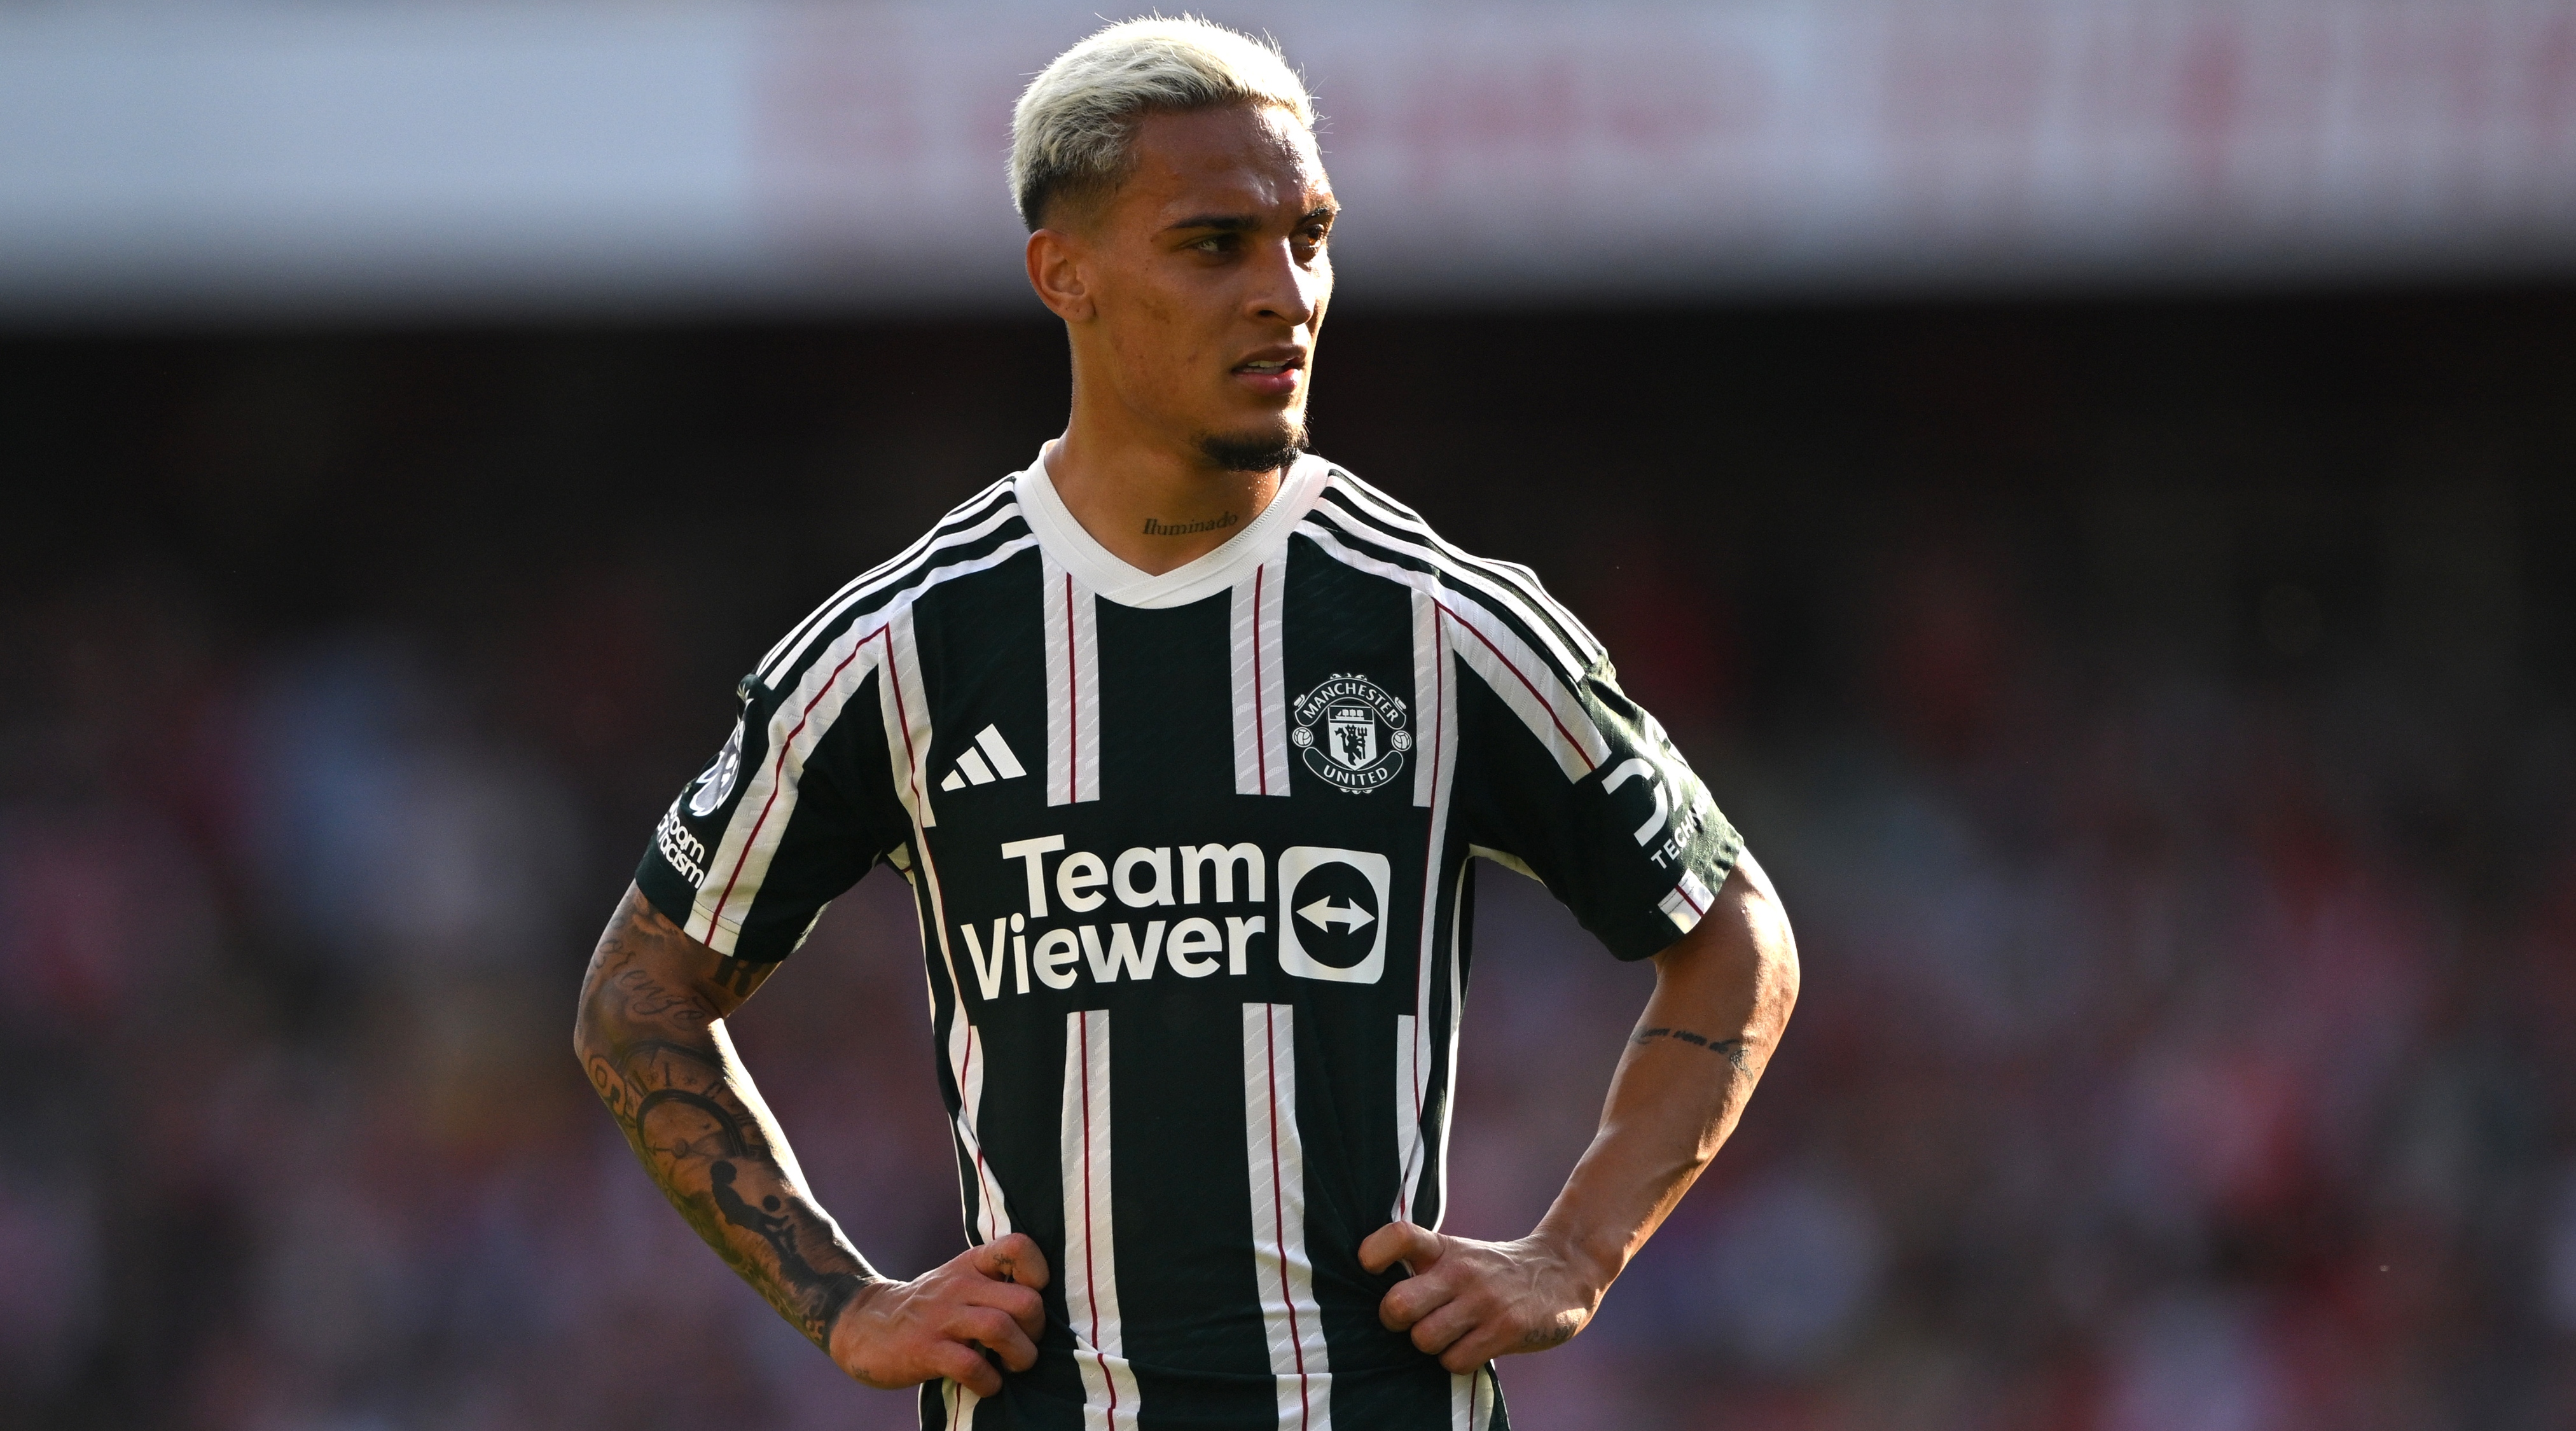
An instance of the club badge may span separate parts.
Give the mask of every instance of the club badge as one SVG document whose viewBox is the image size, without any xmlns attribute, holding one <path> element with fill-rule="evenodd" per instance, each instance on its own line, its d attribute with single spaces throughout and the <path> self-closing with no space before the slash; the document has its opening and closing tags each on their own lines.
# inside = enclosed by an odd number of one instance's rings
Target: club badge
<svg viewBox="0 0 2576 1431">
<path fill-rule="evenodd" d="M 1413 738 L 1406 728 L 1406 704 L 1364 676 L 1337 674 L 1294 703 L 1296 725 L 1289 735 L 1310 771 L 1340 790 L 1357 794 L 1369 793 L 1393 780 L 1401 771 Z"/>
</svg>

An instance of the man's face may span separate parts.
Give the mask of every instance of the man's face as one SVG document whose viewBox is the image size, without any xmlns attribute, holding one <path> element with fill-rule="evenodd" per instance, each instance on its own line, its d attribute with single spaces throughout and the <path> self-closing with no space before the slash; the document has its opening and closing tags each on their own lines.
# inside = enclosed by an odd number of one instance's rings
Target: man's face
<svg viewBox="0 0 2576 1431">
<path fill-rule="evenodd" d="M 1333 281 L 1325 243 L 1336 209 L 1313 139 L 1288 112 L 1264 105 L 1147 116 L 1136 133 L 1134 170 L 1118 189 L 1076 220 L 1075 242 L 1093 302 L 1091 322 L 1075 324 L 1077 348 L 1085 349 L 1084 382 L 1105 382 L 1143 428 L 1182 441 L 1219 467 L 1260 471 L 1280 465 L 1305 441 L 1305 413 L 1313 352 Z"/>
</svg>

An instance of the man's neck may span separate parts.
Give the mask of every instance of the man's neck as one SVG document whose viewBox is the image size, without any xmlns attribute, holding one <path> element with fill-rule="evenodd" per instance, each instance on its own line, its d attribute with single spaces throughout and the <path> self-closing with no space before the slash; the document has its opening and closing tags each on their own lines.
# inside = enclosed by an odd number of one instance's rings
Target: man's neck
<svg viewBox="0 0 2576 1431">
<path fill-rule="evenodd" d="M 1052 448 L 1045 467 L 1059 498 L 1076 521 L 1111 554 L 1151 576 L 1174 570 L 1221 546 L 1258 516 L 1276 496 L 1284 470 L 1245 472 L 1214 468 L 1196 457 L 1133 444 L 1106 444 L 1086 433 L 1078 420 Z"/>
</svg>

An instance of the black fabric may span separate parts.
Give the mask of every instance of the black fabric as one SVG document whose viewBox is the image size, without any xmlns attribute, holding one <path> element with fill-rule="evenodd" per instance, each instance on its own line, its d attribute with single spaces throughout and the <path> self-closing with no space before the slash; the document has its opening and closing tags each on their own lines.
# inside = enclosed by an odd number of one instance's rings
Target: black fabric
<svg viewBox="0 0 2576 1431">
<path fill-rule="evenodd" d="M 1297 1325 L 1319 1327 L 1332 1413 L 1344 1427 L 1448 1428 L 1464 1386 L 1376 1319 L 1391 1278 L 1359 1267 L 1358 1243 L 1397 1214 L 1438 1225 L 1451 1040 L 1466 985 L 1469 846 L 1482 846 L 1536 873 L 1619 958 L 1645 958 L 1681 936 L 1676 890 L 1721 886 L 1741 843 L 1657 726 L 1618 690 L 1590 637 L 1522 572 L 1448 550 L 1399 507 L 1336 470 L 1302 523 L 1264 558 L 1277 588 L 1279 664 L 1261 678 L 1297 719 L 1285 795 L 1237 794 L 1237 594 L 1226 591 L 1159 610 L 1093 599 L 1099 798 L 1050 805 L 1051 731 L 1080 709 L 1048 664 L 1079 641 L 1045 603 L 1064 583 L 1001 486 L 956 511 L 908 555 L 851 585 L 780 644 L 745 685 L 742 739 L 730 778 L 721 757 L 675 801 L 636 875 L 655 907 L 737 958 L 784 959 L 828 903 L 881 857 L 898 865 L 921 905 L 940 1090 L 952 1118 L 968 1232 L 1025 1231 L 1056 1267 L 1039 1363 L 971 1417 L 973 1427 L 1080 1426 L 1087 1389 L 1067 1246 L 1082 1221 L 1082 1149 L 1107 1150 L 1111 1253 L 1089 1269 L 1093 1301 L 1112 1284 L 1143 1427 L 1275 1427 L 1284 1387 L 1263 1307 L 1296 1298 L 1259 1234 L 1262 1148 L 1302 1147 L 1301 1173 L 1272 1192 L 1274 1209 L 1298 1197 L 1312 1293 Z M 1442 609 L 1510 647 L 1519 680 L 1566 693 L 1549 721 L 1578 721 L 1587 755 L 1562 755 L 1450 645 L 1463 630 Z M 1068 1117 L 1069 1068 L 1087 1067 L 1072 1027 L 1106 1020 L 1105 1130 Z M 924 1425 L 945 1425 L 953 1389 L 926 1390 Z M 1295 1080 L 1293 1108 L 1265 1100 L 1282 1068 Z M 1066 882 L 1088 859 L 1118 884 Z M 1055 848 L 1012 857 L 1002 847 L 1033 840 Z"/>
<path fill-rule="evenodd" d="M 1468 681 L 1460 693 L 1463 750 L 1474 753 L 1475 766 L 1460 772 L 1457 820 L 1470 843 L 1515 855 L 1618 959 L 1639 960 L 1663 951 L 1681 937 L 1677 925 L 1658 905 L 1687 869 L 1712 893 L 1721 887 L 1742 852 L 1741 838 L 1657 723 L 1622 692 L 1605 670 L 1588 672 L 1577 692 L 1610 742 L 1611 756 L 1586 778 L 1567 782 L 1513 712 L 1482 682 Z M 1642 758 L 1655 770 L 1652 777 L 1633 773 L 1613 792 L 1606 784 L 1627 763 Z M 1637 835 L 1657 811 L 1656 783 L 1664 792 L 1665 818 L 1645 840 Z"/>
</svg>

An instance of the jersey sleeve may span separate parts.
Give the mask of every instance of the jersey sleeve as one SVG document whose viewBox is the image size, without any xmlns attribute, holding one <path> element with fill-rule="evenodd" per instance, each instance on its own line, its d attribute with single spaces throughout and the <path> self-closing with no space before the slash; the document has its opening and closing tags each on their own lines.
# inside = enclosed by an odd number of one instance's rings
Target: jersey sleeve
<svg viewBox="0 0 2576 1431">
<path fill-rule="evenodd" d="M 899 858 L 911 826 L 895 791 L 877 685 L 882 673 L 869 673 L 846 689 L 769 688 L 747 676 L 736 689 L 742 711 L 715 758 L 685 786 L 661 819 L 635 875 L 638 888 L 657 910 L 719 953 L 750 962 L 776 962 L 798 948 L 826 905 L 883 858 Z"/>
<path fill-rule="evenodd" d="M 1695 927 L 1742 853 L 1742 840 L 1657 721 L 1623 693 L 1605 656 L 1568 680 L 1560 668 L 1504 672 L 1501 677 L 1542 687 L 1534 698 L 1508 699 L 1494 680 L 1460 682 L 1459 818 L 1471 849 L 1536 877 L 1618 958 L 1637 961 L 1660 952 Z"/>
</svg>

